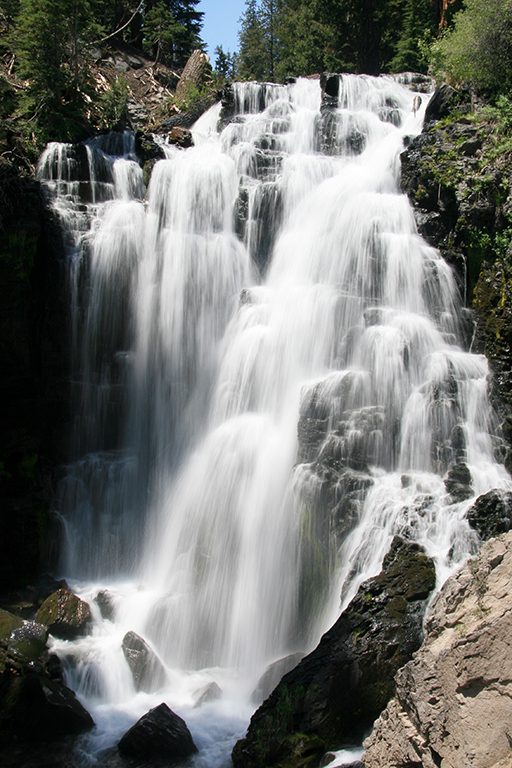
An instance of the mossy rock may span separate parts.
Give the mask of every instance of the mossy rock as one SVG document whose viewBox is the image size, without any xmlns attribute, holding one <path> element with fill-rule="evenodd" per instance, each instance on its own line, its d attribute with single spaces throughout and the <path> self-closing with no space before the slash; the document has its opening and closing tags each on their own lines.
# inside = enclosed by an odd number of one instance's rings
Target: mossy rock
<svg viewBox="0 0 512 768">
<path fill-rule="evenodd" d="M 47 627 L 35 622 L 25 621 L 4 610 L 0 609 L 0 641 L 2 645 L 2 653 L 0 653 L 0 671 L 4 670 L 6 666 L 13 667 L 13 660 L 22 665 L 30 661 L 36 661 L 46 646 L 48 635 Z"/>
<path fill-rule="evenodd" d="M 45 600 L 39 609 L 36 617 L 36 621 L 47 626 L 51 634 L 62 639 L 72 639 L 87 632 L 91 619 L 91 612 L 88 604 L 66 589 L 60 589 Z"/>
<path fill-rule="evenodd" d="M 7 611 L 0 608 L 0 640 L 7 641 L 14 629 L 17 629 L 23 625 L 23 620 Z"/>
</svg>

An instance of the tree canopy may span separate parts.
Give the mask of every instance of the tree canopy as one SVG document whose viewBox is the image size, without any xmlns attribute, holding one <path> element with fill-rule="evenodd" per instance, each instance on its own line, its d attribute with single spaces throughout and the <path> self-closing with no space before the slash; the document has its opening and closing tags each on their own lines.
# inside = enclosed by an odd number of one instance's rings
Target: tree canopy
<svg viewBox="0 0 512 768">
<path fill-rule="evenodd" d="M 421 41 L 434 36 L 437 26 L 437 3 L 432 0 L 259 0 L 246 0 L 246 8 L 241 20 L 239 65 L 237 75 L 242 78 L 281 80 L 287 75 L 306 75 L 328 70 L 374 74 L 401 71 L 405 69 L 425 72 L 428 67 Z"/>
<path fill-rule="evenodd" d="M 479 89 L 493 93 L 507 93 L 512 85 L 512 0 L 465 0 L 464 7 L 453 16 L 453 25 L 434 46 L 434 52 L 438 76 L 447 76 L 455 82 L 469 81 Z"/>
</svg>

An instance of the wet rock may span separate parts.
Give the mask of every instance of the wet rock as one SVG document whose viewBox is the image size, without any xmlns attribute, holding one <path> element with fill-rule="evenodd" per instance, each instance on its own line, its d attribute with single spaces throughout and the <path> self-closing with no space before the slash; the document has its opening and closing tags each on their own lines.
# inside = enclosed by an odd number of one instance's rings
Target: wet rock
<svg viewBox="0 0 512 768">
<path fill-rule="evenodd" d="M 122 738 L 118 744 L 119 751 L 123 756 L 131 758 L 150 759 L 159 758 L 164 759 L 173 764 L 184 761 L 197 751 L 191 735 L 184 720 L 174 713 L 166 704 L 162 703 L 145 714 Z"/>
<path fill-rule="evenodd" d="M 335 109 L 338 105 L 340 82 L 340 75 L 333 73 L 323 73 L 320 77 L 320 81 L 322 97 L 322 109 Z"/>
<path fill-rule="evenodd" d="M 199 707 L 206 703 L 213 701 L 219 700 L 222 696 L 222 691 L 220 687 L 213 681 L 200 690 L 196 692 L 197 700 L 194 706 Z"/>
<path fill-rule="evenodd" d="M 475 494 L 471 484 L 472 483 L 471 474 L 467 465 L 463 463 L 459 463 L 450 468 L 444 481 L 445 487 L 447 491 L 454 501 L 462 501 L 469 498 Z"/>
<path fill-rule="evenodd" d="M 475 503 L 469 510 L 467 514 L 467 518 L 469 523 L 478 533 L 483 540 L 487 540 L 510 530 L 512 526 L 512 492 L 495 489 L 478 497 Z"/>
<path fill-rule="evenodd" d="M 112 619 L 115 613 L 115 604 L 114 599 L 111 593 L 106 590 L 100 590 L 96 596 L 95 601 L 99 607 L 102 618 L 109 620 L 113 620 Z"/>
<path fill-rule="evenodd" d="M 38 577 L 34 584 L 33 590 L 35 594 L 35 597 L 39 605 L 50 596 L 60 589 L 70 590 L 65 579 L 58 580 L 49 574 L 43 574 Z"/>
<path fill-rule="evenodd" d="M 80 733 L 93 727 L 94 723 L 91 716 L 79 702 L 72 691 L 55 681 L 34 673 L 28 673 L 24 676 L 11 674 L 2 688 L 0 698 L 0 706 L 4 717 L 7 721 L 10 733 L 21 741 L 50 741 L 65 735 Z"/>
<path fill-rule="evenodd" d="M 284 675 L 296 667 L 299 662 L 304 658 L 305 654 L 302 652 L 297 652 L 280 659 L 269 666 L 259 680 L 257 685 L 251 696 L 251 700 L 256 703 L 261 703 L 269 696 Z"/>
<path fill-rule="evenodd" d="M 137 691 L 153 692 L 162 687 L 166 680 L 167 676 L 164 667 L 154 652 L 148 645 L 145 640 L 134 632 L 130 631 L 124 637 L 122 643 L 122 650 L 133 676 L 134 684 Z"/>
<path fill-rule="evenodd" d="M 301 760 L 306 755 L 312 756 L 313 762 L 329 749 L 337 749 L 362 737 L 375 718 L 394 694 L 394 676 L 397 671 L 421 644 L 423 615 L 428 597 L 435 585 L 434 565 L 418 545 L 407 543 L 396 537 L 386 558 L 380 575 L 364 583 L 353 600 L 334 625 L 323 637 L 318 647 L 285 676 L 270 696 L 253 715 L 246 738 L 236 743 L 232 756 L 235 768 L 270 767 L 277 764 L 302 765 Z"/>
<path fill-rule="evenodd" d="M 48 638 L 48 629 L 44 625 L 33 622 L 24 621 L 22 626 L 13 629 L 7 642 L 9 648 L 29 661 L 36 661 L 45 648 Z"/>
<path fill-rule="evenodd" d="M 87 632 L 91 619 L 91 613 L 88 604 L 66 589 L 60 589 L 45 600 L 37 612 L 36 621 L 47 626 L 51 634 L 63 639 L 73 639 Z"/>
<path fill-rule="evenodd" d="M 12 654 L 22 663 L 37 660 L 45 648 L 48 638 L 48 628 L 35 622 L 25 621 L 4 610 L 0 609 L 0 641 L 5 649 Z M 0 672 L 5 666 L 5 662 L 0 657 Z"/>
<path fill-rule="evenodd" d="M 436 89 L 429 102 L 426 108 L 424 121 L 426 125 L 436 122 L 449 115 L 457 102 L 458 96 L 458 92 L 452 87 L 446 83 L 441 83 Z"/>
<path fill-rule="evenodd" d="M 510 724 L 512 716 L 512 660 L 509 649 L 512 626 L 512 532 L 485 543 L 479 554 L 445 584 L 434 600 L 425 625 L 425 639 L 418 653 L 398 673 L 396 679 L 396 699 L 390 703 L 375 724 L 373 732 L 365 743 L 366 752 L 362 760 L 367 768 L 435 768 L 442 765 L 458 768 L 511 765 Z"/>
<path fill-rule="evenodd" d="M 194 145 L 192 134 L 188 128 L 178 126 L 174 126 L 168 135 L 168 139 L 169 143 L 174 144 L 183 148 L 188 148 Z"/>
</svg>

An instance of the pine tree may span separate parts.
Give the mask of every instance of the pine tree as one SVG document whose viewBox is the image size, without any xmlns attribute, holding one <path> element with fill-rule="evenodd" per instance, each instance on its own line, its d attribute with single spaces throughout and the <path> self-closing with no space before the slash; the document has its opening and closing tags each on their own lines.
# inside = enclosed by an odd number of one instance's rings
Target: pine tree
<svg viewBox="0 0 512 768">
<path fill-rule="evenodd" d="M 23 98 L 23 105 L 26 112 L 43 133 L 51 133 L 52 122 L 59 126 L 62 135 L 73 133 L 73 124 L 79 116 L 87 79 L 87 66 L 83 55 L 89 42 L 98 34 L 99 27 L 95 22 L 88 2 L 81 0 L 21 0 L 19 13 L 13 37 L 20 75 L 29 82 Z"/>
<path fill-rule="evenodd" d="M 401 16 L 402 20 L 401 29 L 397 43 L 395 37 L 394 44 L 395 53 L 389 64 L 389 71 L 394 72 L 407 71 L 426 72 L 428 68 L 428 63 L 421 48 L 421 41 L 433 38 L 436 28 L 436 7 L 428 0 L 407 0 L 405 7 L 403 7 Z"/>
<path fill-rule="evenodd" d="M 177 42 L 183 34 L 183 27 L 179 24 L 176 21 L 163 0 L 159 0 L 156 5 L 146 11 L 144 21 L 144 47 L 154 55 L 156 64 L 159 62 L 161 55 L 168 56 L 172 59 L 175 51 L 175 47 Z"/>
<path fill-rule="evenodd" d="M 246 0 L 246 9 L 240 20 L 241 28 L 239 35 L 240 47 L 238 57 L 237 77 L 243 80 L 257 80 L 262 81 L 268 79 L 270 67 L 267 57 L 267 43 L 265 37 L 265 29 L 256 0 Z"/>
<path fill-rule="evenodd" d="M 184 64 L 194 49 L 198 48 L 203 50 L 204 44 L 200 36 L 203 23 L 204 12 L 196 10 L 200 0 L 168 0 L 168 8 L 175 21 L 181 28 L 180 33 L 176 40 L 174 47 L 174 56 L 177 63 Z"/>
<path fill-rule="evenodd" d="M 214 53 L 215 59 L 214 72 L 223 80 L 229 80 L 233 78 L 235 74 L 235 64 L 233 55 L 229 51 L 225 53 L 221 44 L 220 46 L 216 46 Z"/>
</svg>

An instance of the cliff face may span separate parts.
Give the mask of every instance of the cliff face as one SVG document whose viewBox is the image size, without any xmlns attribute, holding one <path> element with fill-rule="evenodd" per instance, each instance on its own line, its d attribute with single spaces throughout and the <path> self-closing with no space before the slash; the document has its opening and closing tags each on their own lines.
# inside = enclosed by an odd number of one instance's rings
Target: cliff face
<svg viewBox="0 0 512 768">
<path fill-rule="evenodd" d="M 253 716 L 246 737 L 237 743 L 232 755 L 235 768 L 268 768 L 272 766 L 283 768 L 303 768 L 317 766 L 325 751 L 360 740 L 394 692 L 394 674 L 420 645 L 422 636 L 422 620 L 427 598 L 435 585 L 435 566 L 418 545 L 408 543 L 396 537 L 384 562 L 381 574 L 362 584 L 356 596 L 334 625 L 322 638 L 318 647 L 289 672 Z"/>
<path fill-rule="evenodd" d="M 415 657 L 400 670 L 396 678 L 396 696 L 376 722 L 373 733 L 365 743 L 364 765 L 368 768 L 436 768 L 447 766 L 451 768 L 489 768 L 496 765 L 510 765 L 512 758 L 512 658 L 510 652 L 510 639 L 512 635 L 512 532 L 486 543 L 477 557 L 447 582 L 435 599 L 426 623 L 424 643 Z"/>
<path fill-rule="evenodd" d="M 19 586 L 34 578 L 49 553 L 45 550 L 50 522 L 48 515 L 49 484 L 53 466 L 64 457 L 59 443 L 66 402 L 65 372 L 68 355 L 66 332 L 67 304 L 61 265 L 61 235 L 44 208 L 36 181 L 5 172 L 2 176 L 2 196 L 0 202 L 0 392 L 2 403 L 0 425 L 0 528 L 3 545 L 0 566 L 0 589 Z"/>
<path fill-rule="evenodd" d="M 469 91 L 457 91 L 443 83 L 437 90 L 427 108 L 424 128 L 420 135 L 413 139 L 402 154 L 402 189 L 408 196 L 414 208 L 418 229 L 428 242 L 439 250 L 458 275 L 461 293 L 467 307 L 473 311 L 467 315 L 467 344 L 475 352 L 486 354 L 492 370 L 491 395 L 500 420 L 504 442 L 497 446 L 508 469 L 512 468 L 511 438 L 512 434 L 512 200 L 511 184 L 512 148 L 509 139 L 505 111 L 479 104 Z"/>
</svg>

